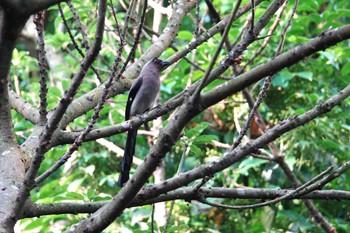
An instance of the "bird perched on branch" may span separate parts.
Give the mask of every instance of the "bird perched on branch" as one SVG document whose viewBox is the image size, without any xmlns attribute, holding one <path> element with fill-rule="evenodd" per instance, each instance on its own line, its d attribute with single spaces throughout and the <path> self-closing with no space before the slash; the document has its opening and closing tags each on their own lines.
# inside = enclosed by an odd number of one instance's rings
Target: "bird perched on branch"
<svg viewBox="0 0 350 233">
<path fill-rule="evenodd" d="M 128 97 L 125 114 L 125 120 L 129 120 L 133 116 L 138 115 L 143 113 L 147 110 L 151 108 L 156 98 L 160 88 L 160 72 L 165 68 L 171 64 L 167 61 L 163 61 L 157 58 L 154 58 L 146 63 L 142 69 L 140 74 L 131 87 Z M 118 180 L 118 184 L 121 188 L 129 179 L 129 172 L 132 164 L 133 158 L 135 151 L 135 147 L 137 132 L 137 128 L 128 129 L 126 144 L 125 143 L 124 154 L 120 175 Z"/>
</svg>

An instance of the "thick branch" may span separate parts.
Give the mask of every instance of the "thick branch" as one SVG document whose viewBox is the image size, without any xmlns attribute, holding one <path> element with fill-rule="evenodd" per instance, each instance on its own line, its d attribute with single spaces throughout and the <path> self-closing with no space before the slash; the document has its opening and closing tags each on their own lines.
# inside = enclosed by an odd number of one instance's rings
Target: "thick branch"
<svg viewBox="0 0 350 233">
<path fill-rule="evenodd" d="M 185 187 L 169 193 L 160 195 L 159 197 L 153 199 L 142 201 L 132 201 L 128 207 L 133 207 L 153 204 L 156 203 L 174 200 L 184 200 L 188 202 L 198 200 L 198 192 L 205 198 L 234 199 L 243 199 L 256 200 L 259 202 L 263 200 L 272 200 L 288 194 L 293 190 L 269 189 L 247 188 L 202 188 L 197 191 L 192 187 Z M 38 204 L 27 202 L 23 214 L 22 218 L 27 218 L 43 216 L 45 215 L 92 213 L 96 211 L 108 202 L 79 203 L 75 202 L 58 203 L 50 204 Z M 345 200 L 350 201 L 350 192 L 339 190 L 317 190 L 319 191 L 314 191 L 304 196 L 293 198 L 289 198 L 286 200 L 303 199 L 326 200 Z"/>
<path fill-rule="evenodd" d="M 9 89 L 9 101 L 11 105 L 11 109 L 12 108 L 17 112 L 23 116 L 26 120 L 30 121 L 34 125 L 38 123 L 40 114 L 39 113 L 39 109 L 29 103 L 20 96 L 15 92 L 11 89 Z"/>
<path fill-rule="evenodd" d="M 64 2 L 66 0 L 1 0 L 0 5 L 5 9 L 11 9 L 11 11 L 16 12 L 21 15 L 26 16 L 26 17 L 39 11 L 44 10 L 51 6 L 61 2 Z"/>
<path fill-rule="evenodd" d="M 11 110 L 9 101 L 8 84 L 9 71 L 11 62 L 12 54 L 19 33 L 26 21 L 26 17 L 21 17 L 11 12 L 4 10 L 0 6 L 0 52 L 1 56 L 0 63 L 0 140 L 0 205 L 0 232 L 13 232 L 14 218 L 10 213 L 16 201 L 16 197 L 18 193 L 18 189 L 23 181 L 24 167 L 24 162 L 22 161 L 21 154 L 16 140 L 12 123 Z M 9 222 L 5 221 L 10 218 Z"/>
</svg>

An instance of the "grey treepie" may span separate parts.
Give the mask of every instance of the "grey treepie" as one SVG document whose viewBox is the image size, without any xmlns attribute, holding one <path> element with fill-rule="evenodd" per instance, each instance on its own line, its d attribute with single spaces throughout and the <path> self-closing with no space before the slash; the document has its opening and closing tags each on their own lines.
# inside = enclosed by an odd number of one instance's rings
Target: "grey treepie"
<svg viewBox="0 0 350 233">
<path fill-rule="evenodd" d="M 133 116 L 138 115 L 143 113 L 152 107 L 157 96 L 159 92 L 160 86 L 160 72 L 165 68 L 171 64 L 167 61 L 163 61 L 157 58 L 153 58 L 153 59 L 147 62 L 141 70 L 140 74 L 131 87 L 128 97 L 125 114 L 125 120 L 129 120 Z M 133 128 L 128 130 L 127 134 L 127 138 L 124 150 L 124 154 L 118 184 L 121 188 L 129 179 L 129 172 L 132 164 L 133 158 L 135 151 L 135 147 L 137 132 L 138 128 Z"/>
</svg>

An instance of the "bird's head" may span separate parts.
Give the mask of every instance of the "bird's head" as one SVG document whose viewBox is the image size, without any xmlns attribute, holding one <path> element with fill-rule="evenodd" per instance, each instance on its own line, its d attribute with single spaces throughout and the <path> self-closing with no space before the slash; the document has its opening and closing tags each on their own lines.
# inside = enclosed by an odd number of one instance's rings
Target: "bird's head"
<svg viewBox="0 0 350 233">
<path fill-rule="evenodd" d="M 170 62 L 164 60 L 164 61 L 160 59 L 156 58 L 151 59 L 148 63 L 147 62 L 145 66 L 149 65 L 147 64 L 154 66 L 160 71 L 164 70 L 166 68 L 170 65 Z"/>
</svg>

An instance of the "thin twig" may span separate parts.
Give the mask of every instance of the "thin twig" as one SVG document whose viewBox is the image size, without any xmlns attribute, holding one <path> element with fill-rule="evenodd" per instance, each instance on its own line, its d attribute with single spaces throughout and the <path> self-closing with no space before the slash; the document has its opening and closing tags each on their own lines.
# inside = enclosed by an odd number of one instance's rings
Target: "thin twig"
<svg viewBox="0 0 350 233">
<path fill-rule="evenodd" d="M 83 37 L 83 40 L 81 42 L 82 47 L 86 49 L 86 50 L 89 49 L 89 42 L 87 33 L 84 31 L 86 31 L 86 27 L 85 26 L 82 22 L 78 14 L 71 1 L 72 0 L 69 0 L 66 2 L 70 9 L 73 14 L 73 17 L 77 23 L 77 29 L 79 30 Z M 60 11 L 61 13 L 61 10 Z"/>
<path fill-rule="evenodd" d="M 200 6 L 200 2 L 199 0 L 196 4 L 195 13 L 195 27 L 194 34 L 196 39 L 199 35 L 200 22 L 200 18 L 199 13 L 200 13 L 200 9 L 199 4 Z"/>
<path fill-rule="evenodd" d="M 324 176 L 332 170 L 332 167 L 329 167 L 329 168 L 306 183 L 292 191 L 282 196 L 266 202 L 248 205 L 239 205 L 235 206 L 231 205 L 227 205 L 216 203 L 210 202 L 204 198 L 203 194 L 200 191 L 198 194 L 199 201 L 206 204 L 216 207 L 226 208 L 231 209 L 250 209 L 262 207 L 270 205 L 275 204 L 284 200 L 295 197 L 305 195 L 314 190 L 310 189 L 309 188 L 306 192 L 305 189 L 309 186 L 310 186 L 322 177 Z"/>
<path fill-rule="evenodd" d="M 113 2 L 114 1 L 110 0 L 110 3 L 112 11 L 112 15 L 115 21 L 116 26 L 115 24 L 115 26 L 117 30 L 118 35 L 121 39 L 122 36 L 122 32 L 121 34 L 120 28 L 118 24 L 118 19 L 117 21 L 116 13 Z"/>
<path fill-rule="evenodd" d="M 85 56 L 85 55 L 81 49 L 79 47 L 68 25 L 67 21 L 65 17 L 62 9 L 61 4 L 58 4 L 58 8 L 64 25 L 68 33 L 69 37 L 72 42 L 75 49 L 76 49 L 80 56 L 84 58 Z M 99 74 L 97 70 L 92 66 L 91 65 L 91 69 L 95 74 L 97 78 L 101 83 L 102 81 L 102 79 Z M 88 42 L 89 41 L 86 41 L 81 45 L 86 48 L 89 47 Z M 72 11 L 72 8 L 71 9 Z M 74 16 L 74 13 L 73 14 Z"/>
<path fill-rule="evenodd" d="M 297 8 L 299 3 L 299 0 L 295 0 L 294 6 L 293 7 L 292 12 L 289 18 L 287 23 L 284 27 L 282 33 L 280 42 L 278 46 L 277 51 L 275 55 L 276 56 L 280 55 L 282 51 L 282 49 L 284 45 L 285 39 L 287 32 L 287 31 L 291 24 Z"/>
<path fill-rule="evenodd" d="M 307 194 L 313 191 L 322 187 L 333 180 L 338 177 L 345 172 L 350 168 L 350 160 L 349 160 L 346 162 L 331 174 L 329 176 L 325 177 L 321 180 L 309 186 L 303 190 L 298 194 L 301 196 Z M 317 176 L 319 176 L 324 173 L 324 172 L 319 175 Z"/>
<path fill-rule="evenodd" d="M 185 56 L 182 58 L 188 63 L 197 69 L 203 71 L 201 72 L 205 72 L 205 70 L 196 63 L 192 61 L 188 58 Z M 143 29 L 147 32 L 158 37 L 160 36 L 160 34 L 154 31 L 150 28 L 149 28 L 145 25 L 143 25 Z M 179 50 L 174 44 L 171 44 L 170 47 L 171 48 L 176 52 L 180 51 Z M 151 37 L 144 32 L 143 35 L 149 40 L 153 42 L 154 42 Z"/>
<path fill-rule="evenodd" d="M 151 233 L 154 233 L 154 221 L 155 223 L 154 218 L 155 208 L 155 204 L 152 204 L 151 220 Z"/>
<path fill-rule="evenodd" d="M 254 29 L 255 12 L 255 4 L 254 0 L 251 0 L 252 9 L 251 14 L 251 21 L 250 32 L 253 33 Z"/>
<path fill-rule="evenodd" d="M 109 201 L 89 202 L 70 202 L 42 204 L 32 203 L 28 200 L 23 213 L 22 218 L 30 218 L 40 216 L 55 214 L 69 214 L 88 213 L 92 213 L 98 210 L 104 205 L 109 203 Z M 207 188 L 203 187 L 201 191 L 203 194 L 204 198 L 240 199 L 243 200 L 268 200 L 278 198 L 292 191 L 288 189 L 272 189 L 250 188 L 233 188 L 211 187 Z M 152 199 L 134 201 L 127 207 L 132 207 L 148 205 L 160 202 L 175 200 L 185 200 L 187 201 L 198 200 L 198 198 L 192 187 L 183 187 Z M 342 190 L 316 190 L 304 196 L 289 198 L 286 200 L 322 200 L 327 201 L 332 200 L 341 201 L 339 200 L 350 201 L 350 192 Z"/>
<path fill-rule="evenodd" d="M 264 81 L 264 83 L 260 91 L 257 99 L 249 114 L 244 126 L 240 132 L 238 137 L 236 139 L 231 149 L 233 149 L 237 147 L 241 142 L 241 141 L 246 134 L 249 128 L 260 105 L 263 101 L 263 100 L 266 96 L 267 90 L 269 89 L 273 76 L 269 75 L 271 76 L 266 77 Z M 280 41 L 277 49 L 275 53 L 274 58 L 281 54 L 281 50 L 283 47 L 285 35 L 284 35 Z M 287 24 L 284 28 L 283 32 L 284 34 L 286 33 L 288 28 L 291 24 L 291 21 L 294 15 L 296 8 L 298 4 L 297 0 L 294 6 L 294 10 Z"/>
<path fill-rule="evenodd" d="M 38 36 L 38 38 L 37 43 L 39 48 L 38 51 L 38 56 L 37 54 L 39 69 L 40 79 L 39 84 L 40 82 L 40 107 L 39 109 L 40 119 L 38 124 L 44 126 L 47 122 L 47 94 L 48 90 L 47 85 L 48 76 L 47 69 L 47 65 L 45 57 L 45 49 L 44 30 L 45 16 L 45 12 L 43 11 L 39 11 L 41 12 L 37 13 L 33 21 L 35 23 Z"/>
<path fill-rule="evenodd" d="M 238 0 L 231 14 L 228 22 L 226 26 L 220 42 L 206 71 L 199 85 L 193 94 L 192 101 L 197 101 L 195 100 L 199 97 L 200 93 L 204 87 L 210 74 L 211 70 L 212 70 L 223 45 L 228 34 L 230 30 L 232 24 L 235 18 L 237 12 L 239 8 L 241 1 L 242 0 Z"/>
<path fill-rule="evenodd" d="M 176 175 L 179 175 L 183 166 L 185 159 L 187 156 L 190 150 L 190 146 L 186 143 L 178 166 L 178 171 L 177 169 Z M 172 212 L 175 202 L 175 200 L 173 200 L 170 205 L 169 211 L 168 211 L 165 225 L 164 226 L 163 233 L 166 233 L 167 231 L 168 225 L 169 225 L 172 214 Z"/>
<path fill-rule="evenodd" d="M 244 72 L 244 71 L 248 65 L 252 63 L 254 59 L 260 55 L 264 50 L 268 44 L 272 37 L 273 33 L 279 24 L 281 17 L 287 5 L 287 1 L 285 1 L 278 12 L 275 20 L 269 29 L 265 38 L 262 45 L 260 47 L 254 54 L 246 63 L 241 69 L 241 73 Z"/>
<path fill-rule="evenodd" d="M 129 22 L 131 18 L 131 15 L 133 11 L 135 3 L 136 0 L 131 0 L 130 5 L 128 8 L 125 18 L 124 26 L 122 30 L 122 34 L 121 34 L 124 39 L 122 40 L 125 41 L 126 36 Z"/>
</svg>

